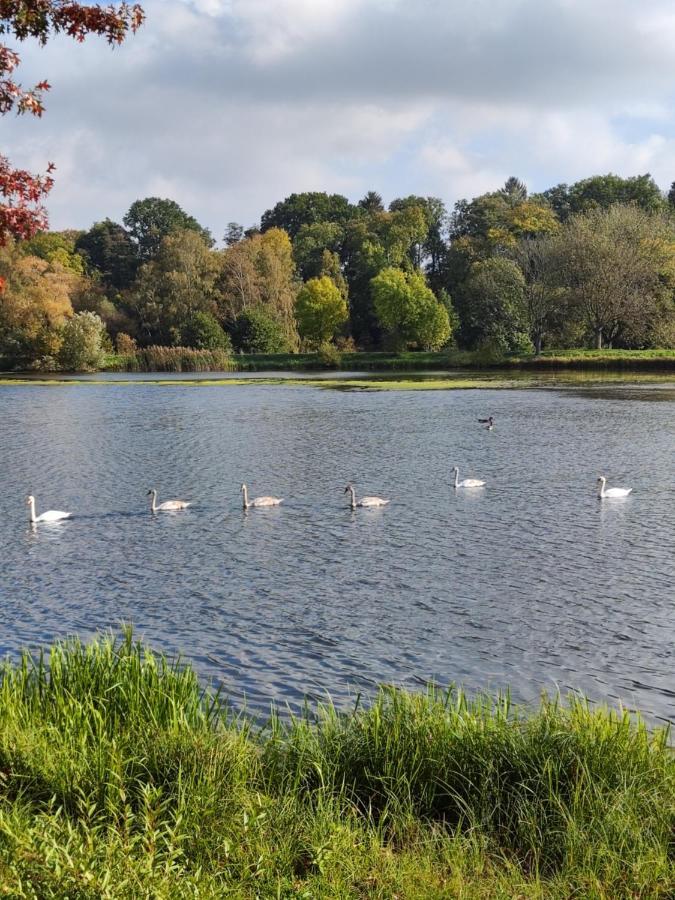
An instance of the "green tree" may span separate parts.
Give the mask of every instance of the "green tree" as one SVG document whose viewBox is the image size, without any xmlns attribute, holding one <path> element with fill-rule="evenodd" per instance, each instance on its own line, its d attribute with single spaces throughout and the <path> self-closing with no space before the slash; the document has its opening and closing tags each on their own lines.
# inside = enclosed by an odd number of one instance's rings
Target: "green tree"
<svg viewBox="0 0 675 900">
<path fill-rule="evenodd" d="M 197 311 L 185 322 L 182 328 L 180 341 L 183 346 L 211 350 L 219 349 L 228 351 L 232 349 L 230 337 L 223 329 L 216 317 L 210 312 Z"/>
<path fill-rule="evenodd" d="M 170 233 L 164 237 L 155 258 L 141 266 L 138 276 L 127 298 L 127 305 L 139 322 L 139 335 L 146 344 L 180 345 L 182 332 L 198 312 L 217 313 L 215 283 L 220 269 L 220 258 L 218 254 L 210 250 L 199 233 L 189 230 Z"/>
<path fill-rule="evenodd" d="M 333 339 L 337 331 L 348 320 L 348 308 L 344 297 L 332 279 L 326 275 L 308 280 L 300 290 L 296 299 L 295 312 L 299 332 L 301 337 L 312 346 L 317 346 Z"/>
<path fill-rule="evenodd" d="M 371 286 L 375 311 L 382 327 L 388 332 L 397 348 L 403 348 L 414 345 L 424 349 L 435 350 L 447 343 L 451 335 L 448 313 L 427 285 L 423 275 L 417 272 L 408 272 L 392 267 L 387 267 L 371 280 Z"/>
<path fill-rule="evenodd" d="M 252 308 L 263 308 L 267 315 L 279 323 L 285 336 L 287 348 L 297 348 L 298 338 L 294 315 L 294 306 L 299 284 L 297 278 L 291 243 L 286 232 L 278 228 L 272 228 L 265 232 L 243 240 L 224 251 L 222 255 L 222 268 L 218 286 L 218 302 L 221 320 L 230 324 L 243 312 Z"/>
<path fill-rule="evenodd" d="M 556 269 L 555 257 L 557 244 L 548 237 L 542 238 L 525 238 L 520 240 L 514 252 L 514 258 L 521 270 L 525 279 L 524 296 L 528 329 L 536 354 L 540 354 L 547 335 L 555 328 L 559 328 L 566 311 L 564 292 L 557 284 L 555 279 Z"/>
<path fill-rule="evenodd" d="M 461 334 L 463 343 L 470 347 L 487 348 L 499 353 L 522 352 L 532 347 L 527 333 L 528 327 L 525 299 L 525 279 L 518 265 L 511 260 L 501 257 L 493 257 L 473 263 L 461 293 L 461 303 L 458 309 L 462 325 Z"/>
<path fill-rule="evenodd" d="M 447 211 L 444 203 L 440 198 L 411 195 L 407 197 L 394 200 L 389 206 L 390 211 L 400 211 L 414 207 L 420 208 L 426 222 L 426 233 L 422 241 L 412 245 L 409 252 L 412 264 L 416 268 L 424 268 L 428 281 L 435 291 L 441 288 L 441 275 L 447 251 L 447 244 L 445 236 L 448 218 Z"/>
<path fill-rule="evenodd" d="M 671 315 L 675 280 L 675 234 L 671 223 L 660 215 L 649 214 L 634 204 L 627 205 L 615 204 L 606 209 L 595 208 L 571 217 L 555 241 L 555 273 L 559 285 L 565 290 L 571 312 L 580 317 L 594 346 L 599 349 L 620 340 L 639 346 L 647 340 L 650 330 L 661 317 Z"/>
<path fill-rule="evenodd" d="M 634 204 L 644 211 L 655 212 L 663 209 L 664 201 L 660 190 L 649 173 L 626 178 L 610 173 L 584 179 L 572 185 L 569 190 L 569 201 L 571 212 L 584 212 L 595 208 L 606 209 L 615 204 Z"/>
<path fill-rule="evenodd" d="M 236 350 L 245 353 L 265 354 L 289 352 L 290 348 L 282 327 L 278 320 L 259 307 L 253 307 L 242 312 L 235 320 L 230 327 L 230 333 L 233 344 Z"/>
<path fill-rule="evenodd" d="M 197 233 L 207 247 L 212 247 L 213 241 L 210 232 L 189 215 L 173 200 L 150 197 L 134 202 L 124 217 L 123 222 L 136 246 L 138 258 L 143 262 L 150 260 L 158 253 L 163 239 L 173 233 L 183 231 L 192 231 Z"/>
<path fill-rule="evenodd" d="M 374 308 L 371 281 L 383 268 L 398 267 L 410 272 L 415 271 L 414 261 L 420 258 L 422 246 L 428 233 L 428 224 L 424 208 L 417 204 L 401 200 L 401 207 L 388 212 L 364 213 L 347 224 L 341 250 L 341 257 L 343 272 L 349 287 L 351 332 L 360 346 L 378 346 L 382 338 L 381 325 Z"/>
<path fill-rule="evenodd" d="M 520 237 L 533 237 L 558 231 L 559 223 L 554 211 L 547 201 L 523 196 L 523 191 L 509 183 L 518 179 L 509 179 L 502 190 L 480 196 L 470 202 L 463 200 L 457 202 L 452 216 L 450 233 L 453 241 L 463 238 L 469 239 L 472 253 L 477 257 L 485 259 L 497 252 L 513 248 Z"/>
<path fill-rule="evenodd" d="M 560 222 L 565 222 L 572 212 L 570 197 L 570 190 L 568 185 L 564 183 L 559 184 L 546 190 L 539 195 L 536 195 L 536 199 L 542 202 L 548 204 Z M 535 199 L 534 195 L 532 199 Z"/>
<path fill-rule="evenodd" d="M 129 287 L 133 281 L 138 268 L 138 259 L 136 246 L 127 231 L 120 225 L 108 219 L 95 223 L 87 232 L 80 234 L 75 243 L 75 248 L 87 262 L 90 268 L 99 273 L 104 285 L 115 290 L 123 290 Z"/>
<path fill-rule="evenodd" d="M 338 194 L 328 194 L 324 192 L 307 192 L 303 193 L 294 193 L 265 212 L 261 218 L 261 231 L 264 232 L 272 228 L 284 229 L 293 241 L 302 226 L 322 222 L 344 223 L 354 217 L 355 210 L 346 197 Z"/>
<path fill-rule="evenodd" d="M 527 188 L 524 182 L 514 176 L 510 176 L 506 181 L 503 187 L 498 193 L 502 195 L 509 205 L 514 206 L 525 202 L 528 198 L 528 193 Z"/>
<path fill-rule="evenodd" d="M 240 224 L 236 222 L 229 222 L 227 225 L 224 240 L 226 246 L 230 247 L 239 242 L 244 238 L 244 227 Z"/>
<path fill-rule="evenodd" d="M 319 276 L 328 276 L 335 284 L 346 302 L 348 301 L 349 294 L 349 290 L 347 282 L 343 274 L 340 259 L 337 253 L 325 249 L 322 254 L 321 265 L 319 272 Z"/>
<path fill-rule="evenodd" d="M 21 244 L 21 250 L 27 255 L 35 256 L 80 276 L 84 274 L 85 270 L 84 260 L 76 251 L 76 243 L 79 233 L 74 231 L 64 231 L 62 232 L 40 232 L 31 239 Z"/>
<path fill-rule="evenodd" d="M 377 192 L 372 190 L 367 192 L 365 196 L 357 202 L 357 207 L 362 210 L 367 214 L 379 213 L 385 211 L 382 196 Z"/>
<path fill-rule="evenodd" d="M 344 237 L 344 227 L 337 222 L 320 222 L 302 226 L 293 240 L 293 253 L 299 274 L 304 281 L 320 275 L 323 262 L 323 253 L 327 250 L 333 253 L 339 253 Z"/>
<path fill-rule="evenodd" d="M 61 367 L 70 371 L 96 371 L 102 367 L 104 356 L 103 344 L 107 336 L 104 324 L 100 317 L 92 312 L 85 311 L 76 313 L 69 319 L 65 323 L 62 330 L 62 342 L 58 356 Z"/>
</svg>

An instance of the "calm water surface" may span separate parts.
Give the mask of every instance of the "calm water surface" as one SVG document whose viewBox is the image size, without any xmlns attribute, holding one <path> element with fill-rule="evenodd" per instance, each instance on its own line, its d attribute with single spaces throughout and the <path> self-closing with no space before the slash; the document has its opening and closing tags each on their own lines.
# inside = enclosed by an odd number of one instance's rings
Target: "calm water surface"
<svg viewBox="0 0 675 900">
<path fill-rule="evenodd" d="M 14 652 L 75 633 L 84 637 L 127 621 L 153 646 L 189 657 L 201 673 L 223 685 L 235 703 L 266 711 L 272 698 L 297 708 L 305 698 L 330 695 L 343 703 L 385 681 L 413 687 L 430 680 L 492 691 L 509 684 L 517 700 L 532 700 L 544 689 L 579 689 L 593 697 L 639 707 L 651 718 L 675 720 L 675 476 L 675 389 L 666 385 L 604 388 L 362 393 L 288 386 L 163 386 L 131 384 L 0 387 L 0 653 Z M 74 510 L 73 520 L 31 531 L 23 499 L 35 492 L 39 507 Z M 392 498 L 386 509 L 349 511 L 342 490 L 349 479 L 362 492 Z M 195 507 L 179 514 L 149 515 L 145 494 L 153 486 L 163 498 L 192 498 Z M 282 508 L 242 513 L 238 488 L 245 479 L 253 495 L 271 493 L 286 498 Z M 596 475 L 635 490 L 627 501 L 597 501 Z M 457 463 L 461 477 L 482 477 L 489 483 L 483 491 L 453 492 L 450 469 Z M 493 413 L 498 423 L 491 433 L 477 425 L 476 417 Z"/>
</svg>

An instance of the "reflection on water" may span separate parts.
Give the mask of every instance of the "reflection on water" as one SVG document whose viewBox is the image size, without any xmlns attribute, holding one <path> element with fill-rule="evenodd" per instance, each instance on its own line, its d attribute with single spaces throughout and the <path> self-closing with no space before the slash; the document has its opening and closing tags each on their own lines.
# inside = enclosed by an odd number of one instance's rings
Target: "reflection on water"
<svg viewBox="0 0 675 900">
<path fill-rule="evenodd" d="M 332 694 L 339 702 L 384 680 L 414 687 L 427 680 L 493 689 L 509 684 L 518 699 L 532 700 L 542 689 L 577 688 L 595 697 L 635 704 L 651 716 L 675 719 L 673 582 L 675 574 L 672 394 L 667 387 L 554 390 L 351 393 L 257 385 L 243 389 L 90 385 L 7 387 L 0 389 L 0 492 L 4 511 L 0 520 L 0 650 L 11 652 L 75 632 L 83 636 L 129 621 L 153 645 L 192 658 L 201 673 L 220 682 L 236 701 L 264 711 L 273 697 L 296 708 L 305 698 Z M 60 508 L 75 512 L 73 520 L 31 530 L 24 501 L 33 492 L 39 509 Z M 153 486 L 162 498 L 185 497 L 195 504 L 181 513 L 149 515 L 146 493 Z M 252 496 L 269 493 L 286 498 L 282 507 L 242 512 L 239 486 L 246 480 Z M 392 499 L 384 509 L 350 511 L 343 490 L 353 480 L 358 495 L 373 494 Z M 624 502 L 598 502 L 595 485 L 598 474 L 635 492 Z M 480 491 L 452 490 L 452 465 L 465 477 L 484 477 L 488 485 Z M 495 414 L 496 428 L 487 433 L 475 419 Z"/>
</svg>

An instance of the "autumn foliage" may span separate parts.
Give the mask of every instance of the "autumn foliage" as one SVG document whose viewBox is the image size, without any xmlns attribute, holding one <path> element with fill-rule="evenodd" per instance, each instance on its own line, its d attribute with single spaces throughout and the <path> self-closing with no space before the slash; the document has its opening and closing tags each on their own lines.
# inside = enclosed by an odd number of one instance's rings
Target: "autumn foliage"
<svg viewBox="0 0 675 900">
<path fill-rule="evenodd" d="M 129 31 L 135 32 L 143 22 L 144 14 L 140 5 L 123 3 L 106 7 L 59 0 L 0 0 L 0 35 L 10 35 L 21 41 L 32 38 L 44 45 L 52 35 L 63 33 L 81 43 L 89 33 L 104 36 L 111 45 L 122 43 Z M 47 227 L 47 214 L 42 204 L 53 185 L 53 164 L 49 163 L 45 174 L 35 175 L 25 170 L 13 168 L 8 159 L 0 153 L 0 244 L 5 244 L 9 236 L 24 239 Z M 12 77 L 20 62 L 18 52 L 0 43 L 0 116 L 15 110 L 17 114 L 29 113 L 40 118 L 44 110 L 43 96 L 51 87 L 45 79 L 27 90 Z"/>
</svg>

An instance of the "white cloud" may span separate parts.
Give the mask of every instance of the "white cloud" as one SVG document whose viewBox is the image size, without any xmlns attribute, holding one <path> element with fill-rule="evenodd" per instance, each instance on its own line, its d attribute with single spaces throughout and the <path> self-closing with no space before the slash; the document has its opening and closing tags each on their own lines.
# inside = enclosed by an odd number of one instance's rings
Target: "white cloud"
<svg viewBox="0 0 675 900">
<path fill-rule="evenodd" d="M 54 86 L 43 121 L 4 119 L 4 147 L 14 161 L 41 170 L 49 159 L 57 162 L 57 184 L 50 201 L 54 227 L 85 226 L 107 215 L 119 219 L 134 199 L 154 193 L 171 196 L 220 236 L 226 221 L 255 222 L 263 210 L 294 190 L 340 191 L 356 199 L 372 186 L 392 197 L 413 191 L 438 194 L 448 202 L 495 188 L 511 173 L 524 178 L 534 190 L 611 169 L 625 175 L 651 171 L 664 188 L 675 178 L 673 108 L 675 14 L 666 0 L 472 0 L 306 0 L 147 0 L 147 21 L 140 33 L 112 52 L 94 37 L 81 47 L 61 37 L 42 51 L 23 44 L 25 83 L 47 76 Z"/>
</svg>

